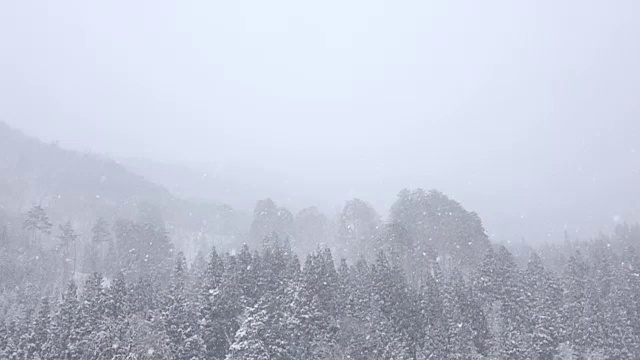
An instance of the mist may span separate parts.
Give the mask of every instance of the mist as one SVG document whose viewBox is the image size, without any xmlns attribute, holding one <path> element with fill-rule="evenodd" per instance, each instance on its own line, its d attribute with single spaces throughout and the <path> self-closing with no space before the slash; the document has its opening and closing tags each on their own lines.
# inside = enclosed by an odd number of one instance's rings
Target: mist
<svg viewBox="0 0 640 360">
<path fill-rule="evenodd" d="M 107 154 L 120 158 L 142 158 L 189 166 L 204 173 L 218 172 L 224 178 L 226 169 L 247 169 L 238 180 L 261 188 L 253 200 L 273 195 L 290 206 L 318 205 L 331 210 L 353 196 L 366 198 L 384 212 L 402 187 L 439 188 L 482 214 L 491 233 L 503 239 L 524 237 L 534 240 L 552 233 L 556 237 L 566 227 L 585 236 L 611 225 L 614 216 L 638 217 L 638 202 L 619 189 L 635 190 L 638 178 L 638 104 L 640 72 L 634 65 L 640 58 L 635 2 L 560 4 L 549 2 L 522 4 L 458 2 L 439 3 L 369 1 L 338 5 L 333 2 L 312 5 L 283 1 L 266 4 L 239 2 L 231 4 L 111 3 L 98 5 L 75 2 L 40 7 L 26 2 L 2 4 L 0 32 L 4 58 L 0 74 L 0 118 L 26 132 L 69 148 Z"/>
<path fill-rule="evenodd" d="M 432 359 L 640 359 L 640 186 L 640 4 L 636 1 L 355 1 L 108 1 L 0 1 L 0 359 L 381 359 L 421 360 Z"/>
<path fill-rule="evenodd" d="M 637 192 L 639 128 L 637 97 L 640 83 L 638 29 L 634 19 L 638 9 L 635 2 L 560 4 L 553 2 L 519 3 L 457 1 L 446 3 L 359 1 L 339 6 L 336 2 L 309 5 L 286 0 L 262 4 L 244 1 L 231 4 L 186 3 L 86 4 L 80 1 L 39 7 L 27 2 L 2 4 L 0 32 L 3 57 L 0 90 L 0 118 L 26 132 L 69 148 L 107 154 L 119 158 L 143 158 L 170 164 L 186 164 L 196 170 L 225 177 L 225 169 L 246 169 L 229 171 L 228 177 L 260 188 L 253 201 L 270 195 L 293 207 L 318 205 L 331 211 L 352 196 L 366 198 L 383 212 L 403 187 L 438 188 L 482 214 L 490 231 L 502 240 L 561 235 L 565 227 L 587 236 L 612 224 L 614 216 L 638 217 L 638 202 L 619 189 Z"/>
</svg>

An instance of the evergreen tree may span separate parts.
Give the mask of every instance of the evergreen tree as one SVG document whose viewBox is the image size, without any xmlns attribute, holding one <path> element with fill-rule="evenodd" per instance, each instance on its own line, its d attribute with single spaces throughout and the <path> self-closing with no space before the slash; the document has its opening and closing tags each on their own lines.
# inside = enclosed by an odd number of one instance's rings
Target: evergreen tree
<svg viewBox="0 0 640 360">
<path fill-rule="evenodd" d="M 586 278 L 587 276 L 586 267 L 582 261 L 578 256 L 571 256 L 564 271 L 563 297 L 561 313 L 561 339 L 575 352 L 582 351 L 588 344 L 585 343 L 586 333 L 585 325 L 589 325 L 583 320 L 584 312 L 586 305 Z"/>
<path fill-rule="evenodd" d="M 374 293 L 373 286 L 373 278 L 371 270 L 369 266 L 364 259 L 359 260 L 354 267 L 349 268 L 345 260 L 343 258 L 340 269 L 339 302 L 341 306 L 339 311 L 340 315 L 339 322 L 339 345 L 342 353 L 346 354 L 347 358 L 358 359 L 372 358 L 374 347 L 369 344 L 372 332 L 371 325 L 374 320 L 372 314 L 374 308 L 371 298 Z"/>
<path fill-rule="evenodd" d="M 108 260 L 115 260 L 115 257 L 109 259 L 109 255 L 113 256 L 116 254 L 110 254 L 108 253 L 115 250 L 111 233 L 109 229 L 109 225 L 104 218 L 98 218 L 93 227 L 92 228 L 92 233 L 91 242 L 87 243 L 85 247 L 85 271 L 90 273 L 97 272 L 108 274 L 112 274 L 112 270 L 115 270 L 110 266 L 108 266 Z"/>
<path fill-rule="evenodd" d="M 433 263 L 432 268 L 425 274 L 420 293 L 420 302 L 419 307 L 423 323 L 424 331 L 426 335 L 420 345 L 421 358 L 428 359 L 445 358 L 445 353 L 446 335 L 445 330 L 447 325 L 444 317 L 445 313 L 442 290 L 445 286 L 443 277 L 440 269 L 437 263 Z"/>
<path fill-rule="evenodd" d="M 531 333 L 527 330 L 531 329 L 530 316 L 526 311 L 527 307 L 523 306 L 527 301 L 525 297 L 525 291 L 522 277 L 520 272 L 511 253 L 504 247 L 500 247 L 497 256 L 498 271 L 500 282 L 498 289 L 499 299 L 501 306 L 500 312 L 504 322 L 503 332 L 501 335 L 501 347 L 500 352 L 504 358 L 526 358 L 529 356 L 528 352 L 531 347 Z"/>
<path fill-rule="evenodd" d="M 328 359 L 333 355 L 337 346 L 337 325 L 338 307 L 337 300 L 338 278 L 329 248 L 310 254 L 307 258 L 302 275 L 301 283 L 298 289 L 294 306 L 298 325 L 296 331 L 299 352 L 295 355 L 300 358 L 307 358 Z"/>
<path fill-rule="evenodd" d="M 359 199 L 354 199 L 347 202 L 339 216 L 337 232 L 338 249 L 343 256 L 353 259 L 361 257 L 370 257 L 374 255 L 379 232 L 381 227 L 381 221 L 379 216 L 371 206 L 365 202 Z"/>
<path fill-rule="evenodd" d="M 250 231 L 254 244 L 258 245 L 268 236 L 274 234 L 281 238 L 292 237 L 294 225 L 293 216 L 286 208 L 280 208 L 270 199 L 266 199 L 257 202 L 253 215 L 253 220 Z"/>
<path fill-rule="evenodd" d="M 7 359 L 12 360 L 20 360 L 28 358 L 28 345 L 30 340 L 28 327 L 26 325 L 28 320 L 23 317 L 23 319 L 17 319 L 9 322 L 6 327 L 5 334 L 7 338 L 4 342 L 4 348 L 0 349 L 0 353 Z"/>
<path fill-rule="evenodd" d="M 107 310 L 106 303 L 106 294 L 103 285 L 103 277 L 99 273 L 95 273 L 85 282 L 81 296 L 82 302 L 80 303 L 76 329 L 79 337 L 78 350 L 82 359 L 99 359 L 101 355 L 105 355 L 111 348 L 113 343 L 112 335 L 109 330 L 105 315 Z"/>
<path fill-rule="evenodd" d="M 43 207 L 39 205 L 34 205 L 29 211 L 25 220 L 23 224 L 23 229 L 27 231 L 32 233 L 32 237 L 31 244 L 27 245 L 33 245 L 40 246 L 40 240 L 42 235 L 49 235 L 53 226 L 49 219 L 47 214 Z"/>
<path fill-rule="evenodd" d="M 118 269 L 122 271 L 127 278 L 137 279 L 144 278 L 153 282 L 166 282 L 171 269 L 171 261 L 173 249 L 161 216 L 152 210 L 144 210 L 139 223 L 128 220 L 120 220 L 116 222 L 115 231 L 118 252 L 117 257 Z"/>
<path fill-rule="evenodd" d="M 466 210 L 458 203 L 435 189 L 427 192 L 421 189 L 411 191 L 404 189 L 399 193 L 397 201 L 393 205 L 390 212 L 390 223 L 402 225 L 408 232 L 410 237 L 416 240 L 414 247 L 417 254 L 429 254 L 435 252 L 442 257 L 451 258 L 458 267 L 470 267 L 476 265 L 481 259 L 480 255 L 484 253 L 489 247 L 488 237 L 480 219 L 477 214 Z"/>
<path fill-rule="evenodd" d="M 330 222 L 325 215 L 321 213 L 315 206 L 301 210 L 295 217 L 295 242 L 294 247 L 299 254 L 307 254 L 311 252 L 319 246 L 327 246 L 330 244 L 331 236 Z"/>
<path fill-rule="evenodd" d="M 51 354 L 57 352 L 55 341 L 52 333 L 49 333 L 55 329 L 53 325 L 50 306 L 48 298 L 45 297 L 38 308 L 33 320 L 28 334 L 25 338 L 26 342 L 25 347 L 26 358 L 33 359 L 49 359 Z"/>
<path fill-rule="evenodd" d="M 64 224 L 59 226 L 60 235 L 58 237 L 59 242 L 56 249 L 61 259 L 62 265 L 62 277 L 63 283 L 67 283 L 69 281 L 70 277 L 75 270 L 76 258 L 75 248 L 78 237 L 72 226 L 70 220 Z"/>
<path fill-rule="evenodd" d="M 77 288 L 74 282 L 70 281 L 66 290 L 63 296 L 61 304 L 55 319 L 58 334 L 57 345 L 56 349 L 57 353 L 52 354 L 52 358 L 69 360 L 81 358 L 82 353 L 80 347 L 81 337 L 80 326 L 82 325 L 79 305 L 77 297 Z"/>
<path fill-rule="evenodd" d="M 201 328 L 206 347 L 206 357 L 210 359 L 224 359 L 237 328 L 236 319 L 243 309 L 237 303 L 240 293 L 237 289 L 237 285 L 232 283 L 235 279 L 231 272 L 237 270 L 234 268 L 225 270 L 224 262 L 213 248 L 201 287 L 200 308 Z"/>
<path fill-rule="evenodd" d="M 363 255 L 353 266 L 343 258 L 336 269 L 330 249 L 318 249 L 307 256 L 303 267 L 286 239 L 275 233 L 267 237 L 260 252 L 252 253 L 247 245 L 236 255 L 219 255 L 214 248 L 206 262 L 200 254 L 188 270 L 183 253 L 178 254 L 170 277 L 154 275 L 154 269 L 163 269 L 166 259 L 143 243 L 166 233 L 153 213 L 136 222 L 121 223 L 116 234 L 122 250 L 135 245 L 133 252 L 121 252 L 125 271 L 104 279 L 98 272 L 89 275 L 79 293 L 71 280 L 58 304 L 49 304 L 49 296 L 60 292 L 53 270 L 61 267 L 58 254 L 43 252 L 28 260 L 13 248 L 0 250 L 0 359 L 68 360 L 201 359 L 409 359 L 416 360 L 439 359 L 636 359 L 640 351 L 640 299 L 640 258 L 636 253 L 634 227 L 622 227 L 613 236 L 548 248 L 564 254 L 546 260 L 535 252 L 509 252 L 504 246 L 489 250 L 473 270 L 440 256 L 411 256 L 410 247 L 419 245 L 407 237 L 404 226 L 386 225 L 374 263 L 370 266 Z M 77 236 L 69 223 L 60 226 L 60 253 L 76 241 Z M 551 271 L 564 256 L 568 259 L 562 272 Z M 168 257 L 172 248 L 161 246 Z"/>
<path fill-rule="evenodd" d="M 442 292 L 442 299 L 444 314 L 443 318 L 444 342 L 444 358 L 449 359 L 470 359 L 476 356 L 477 352 L 474 345 L 474 333 L 471 325 L 465 317 L 465 298 L 466 286 L 460 272 L 455 272 L 447 280 L 444 284 Z"/>
<path fill-rule="evenodd" d="M 525 274 L 525 285 L 528 290 L 526 303 L 527 309 L 527 313 L 531 314 L 532 337 L 531 352 L 532 356 L 542 360 L 553 359 L 556 354 L 556 350 L 559 345 L 559 329 L 558 325 L 560 308 L 559 307 L 562 301 L 562 294 L 555 278 L 545 270 L 541 259 L 535 252 L 530 255 Z"/>
<path fill-rule="evenodd" d="M 250 251 L 248 246 L 244 244 L 240 252 L 237 256 L 236 272 L 237 282 L 241 292 L 240 302 L 243 306 L 248 307 L 253 306 L 258 300 L 257 290 L 258 280 L 257 268 L 253 256 Z"/>
<path fill-rule="evenodd" d="M 163 306 L 163 313 L 162 317 L 166 334 L 170 342 L 169 349 L 172 359 L 180 360 L 184 359 L 189 360 L 197 360 L 205 358 L 205 345 L 197 330 L 197 320 L 194 312 L 187 300 L 186 285 L 187 281 L 186 276 L 187 271 L 185 258 L 183 254 L 179 253 L 177 257 L 175 266 L 172 275 L 169 288 Z"/>
<path fill-rule="evenodd" d="M 227 360 L 244 359 L 293 359 L 299 351 L 295 346 L 295 334 L 294 329 L 296 322 L 290 305 L 293 299 L 292 293 L 282 283 L 267 291 L 254 307 L 250 308 L 245 315 L 245 319 L 236 334 L 234 341 L 226 358 Z"/>
<path fill-rule="evenodd" d="M 7 227 L 6 225 L 2 225 L 2 227 L 0 231 L 0 249 L 5 249 L 9 247 L 10 243 L 10 239 Z"/>
</svg>

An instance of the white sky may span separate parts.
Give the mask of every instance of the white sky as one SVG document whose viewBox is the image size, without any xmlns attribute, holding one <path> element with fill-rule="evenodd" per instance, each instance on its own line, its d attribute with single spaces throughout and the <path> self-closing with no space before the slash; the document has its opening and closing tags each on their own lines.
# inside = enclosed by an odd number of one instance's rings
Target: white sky
<svg viewBox="0 0 640 360">
<path fill-rule="evenodd" d="M 439 188 L 481 214 L 492 231 L 515 235 L 520 228 L 535 227 L 556 231 L 565 224 L 580 228 L 589 216 L 609 220 L 620 213 L 639 213 L 640 101 L 640 4 L 636 1 L 393 1 L 371 0 L 304 2 L 291 0 L 214 2 L 210 1 L 20 1 L 0 2 L 0 119 L 46 141 L 56 140 L 69 148 L 182 163 L 236 165 L 254 169 L 258 183 L 266 170 L 283 190 L 315 202 L 336 204 L 353 195 L 370 200 L 380 208 L 387 207 L 401 187 Z"/>
</svg>

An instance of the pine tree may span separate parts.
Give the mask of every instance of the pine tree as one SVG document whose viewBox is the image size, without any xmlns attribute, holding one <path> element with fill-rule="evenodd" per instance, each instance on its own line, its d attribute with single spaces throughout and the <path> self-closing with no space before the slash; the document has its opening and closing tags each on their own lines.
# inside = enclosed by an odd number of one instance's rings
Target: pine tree
<svg viewBox="0 0 640 360">
<path fill-rule="evenodd" d="M 404 189 L 398 194 L 398 199 L 391 208 L 390 217 L 390 222 L 402 225 L 416 241 L 415 248 L 418 254 L 424 253 L 428 254 L 436 252 L 442 257 L 451 258 L 456 266 L 468 268 L 477 264 L 481 259 L 480 255 L 484 253 L 489 247 L 488 237 L 480 219 L 477 214 L 465 210 L 460 204 L 438 191 L 434 190 L 427 192 L 421 189 L 411 191 Z"/>
<path fill-rule="evenodd" d="M 445 286 L 441 271 L 437 263 L 433 263 L 432 269 L 425 274 L 421 292 L 419 308 L 423 319 L 423 324 L 426 335 L 423 342 L 420 347 L 420 352 L 425 359 L 431 359 L 444 358 L 444 353 L 446 341 L 446 331 L 445 312 L 443 300 L 442 288 Z"/>
<path fill-rule="evenodd" d="M 82 353 L 80 347 L 81 336 L 80 329 L 81 324 L 79 311 L 80 309 L 77 297 L 77 288 L 74 282 L 70 281 L 66 291 L 63 296 L 61 304 L 55 320 L 58 332 L 57 345 L 56 349 L 57 353 L 52 354 L 52 358 L 69 360 L 72 359 L 79 359 Z"/>
<path fill-rule="evenodd" d="M 341 307 L 340 311 L 341 315 L 339 321 L 339 344 L 341 352 L 346 354 L 347 358 L 356 359 L 363 359 L 372 358 L 374 347 L 370 345 L 371 335 L 372 331 L 371 326 L 374 320 L 373 312 L 375 308 L 372 301 L 372 295 L 374 294 L 372 273 L 370 268 L 364 259 L 359 260 L 354 267 L 349 268 L 343 258 L 340 270 L 340 301 Z"/>
<path fill-rule="evenodd" d="M 36 205 L 31 208 L 27 214 L 27 218 L 23 224 L 23 229 L 32 233 L 32 243 L 27 245 L 32 245 L 41 246 L 40 241 L 42 235 L 49 235 L 53 226 L 50 221 L 46 212 L 40 205 Z"/>
<path fill-rule="evenodd" d="M 11 240 L 8 232 L 7 225 L 2 225 L 2 229 L 0 231 L 0 249 L 4 249 L 8 248 L 10 244 L 10 240 Z"/>
<path fill-rule="evenodd" d="M 301 283 L 297 290 L 296 299 L 294 303 L 294 310 L 298 325 L 296 331 L 299 352 L 296 356 L 300 358 L 307 358 L 328 359 L 335 353 L 337 345 L 337 325 L 338 307 L 337 300 L 338 278 L 329 248 L 310 254 L 307 258 L 302 274 Z"/>
<path fill-rule="evenodd" d="M 630 298 L 634 298 L 624 273 L 624 268 L 616 265 L 620 264 L 620 260 L 611 247 L 606 245 L 605 241 L 594 243 L 594 253 L 591 255 L 594 273 L 594 283 L 590 286 L 597 289 L 595 299 L 592 293 L 588 295 L 588 303 L 592 304 L 589 309 L 594 312 L 591 322 L 589 334 L 590 352 L 594 358 L 596 353 L 605 353 L 610 357 L 618 359 L 630 359 L 634 358 L 638 348 L 638 340 L 635 336 L 630 315 L 635 316 L 626 305 Z"/>
<path fill-rule="evenodd" d="M 92 228 L 92 242 L 98 244 L 102 244 L 110 242 L 112 240 L 112 236 L 110 231 L 108 222 L 103 218 L 101 217 L 96 220 L 96 222 Z"/>
<path fill-rule="evenodd" d="M 4 342 L 4 347 L 0 351 L 4 358 L 11 360 L 20 360 L 28 358 L 29 355 L 27 349 L 29 342 L 29 332 L 26 319 L 23 316 L 23 319 L 17 319 L 9 322 L 6 326 L 5 335 L 7 338 Z"/>
<path fill-rule="evenodd" d="M 276 358 L 273 354 L 273 345 L 268 344 L 265 339 L 270 330 L 267 329 L 268 319 L 268 315 L 266 310 L 258 310 L 257 305 L 254 310 L 249 311 L 241 327 L 236 334 L 235 340 L 230 348 L 230 352 L 225 359 L 232 360 L 248 359 L 265 360 Z M 283 345 L 275 351 L 276 355 L 287 353 Z"/>
<path fill-rule="evenodd" d="M 235 339 L 226 358 L 227 360 L 246 359 L 293 359 L 299 351 L 295 346 L 295 331 L 296 321 L 290 306 L 293 299 L 292 292 L 280 283 L 278 286 L 269 290 L 254 307 L 250 308 L 245 315 L 245 319 L 236 334 Z"/>
<path fill-rule="evenodd" d="M 525 274 L 525 283 L 528 290 L 526 304 L 528 308 L 528 313 L 532 316 L 531 320 L 532 328 L 532 347 L 531 351 L 532 355 L 541 360 L 550 360 L 554 358 L 559 342 L 559 330 L 558 326 L 559 316 L 559 307 L 562 301 L 561 292 L 557 283 L 553 276 L 546 271 L 538 254 L 534 252 L 530 256 Z"/>
<path fill-rule="evenodd" d="M 56 352 L 54 338 L 50 331 L 55 329 L 52 323 L 51 311 L 48 298 L 44 297 L 41 302 L 34 317 L 29 330 L 24 339 L 26 340 L 25 347 L 26 358 L 33 359 L 47 359 L 51 353 Z"/>
<path fill-rule="evenodd" d="M 444 357 L 448 359 L 468 359 L 473 358 L 476 354 L 476 350 L 474 344 L 474 333 L 471 325 L 465 317 L 464 300 L 466 291 L 466 286 L 460 272 L 455 272 L 445 282 L 443 287 L 442 294 L 443 306 L 444 314 L 443 319 L 445 339 L 444 346 Z"/>
<path fill-rule="evenodd" d="M 82 359 L 100 359 L 99 354 L 105 355 L 111 349 L 113 342 L 113 335 L 109 330 L 108 324 L 105 317 L 107 311 L 106 302 L 106 294 L 103 285 L 103 277 L 98 273 L 94 273 L 85 283 L 81 297 L 82 302 L 79 307 L 79 313 L 77 319 L 77 329 L 79 336 L 78 348 Z"/>
<path fill-rule="evenodd" d="M 255 305 L 259 299 L 258 284 L 258 274 L 259 268 L 258 264 L 259 260 L 255 259 L 251 253 L 248 246 L 245 243 L 237 257 L 237 269 L 236 273 L 238 286 L 239 286 L 241 293 L 240 303 L 246 307 L 251 307 Z"/>
<path fill-rule="evenodd" d="M 355 259 L 362 257 L 371 257 L 375 255 L 376 244 L 381 226 L 380 216 L 376 212 L 371 205 L 360 199 L 354 199 L 347 202 L 339 216 L 337 232 L 338 242 L 340 254 L 344 257 Z"/>
<path fill-rule="evenodd" d="M 172 359 L 177 359 L 195 360 L 204 359 L 205 351 L 205 346 L 203 341 L 197 331 L 197 320 L 194 312 L 187 300 L 186 285 L 187 281 L 186 276 L 186 261 L 183 254 L 179 253 L 177 257 L 175 266 L 172 275 L 170 285 L 166 296 L 162 315 L 165 331 L 170 341 L 169 346 Z"/>
<path fill-rule="evenodd" d="M 62 265 L 62 279 L 63 283 L 67 283 L 75 270 L 76 258 L 75 249 L 78 236 L 72 226 L 70 220 L 64 224 L 59 226 L 60 234 L 58 237 L 59 242 L 56 249 L 61 259 Z"/>
<path fill-rule="evenodd" d="M 110 288 L 105 292 L 104 309 L 105 321 L 108 332 L 111 336 L 112 344 L 110 349 L 102 355 L 107 359 L 124 359 L 132 346 L 131 339 L 128 335 L 129 330 L 129 317 L 131 316 L 130 293 L 122 273 L 119 273 L 112 282 Z"/>
<path fill-rule="evenodd" d="M 618 299 L 624 305 L 621 305 L 622 311 L 626 314 L 631 332 L 625 342 L 630 348 L 630 352 L 635 353 L 640 352 L 640 298 L 634 294 L 640 294 L 640 259 L 636 254 L 636 249 L 630 249 L 624 254 L 623 261 L 620 265 L 622 274 L 621 279 L 622 283 L 619 292 L 617 293 Z"/>
<path fill-rule="evenodd" d="M 117 242 L 117 268 L 123 272 L 127 278 L 136 279 L 144 278 L 148 281 L 163 283 L 167 280 L 171 272 L 171 263 L 173 248 L 162 218 L 157 209 L 146 207 L 142 207 L 140 221 L 136 222 L 128 220 L 120 220 L 116 222 L 115 231 Z"/>
<path fill-rule="evenodd" d="M 220 286 L 220 292 L 217 299 L 220 316 L 218 322 L 220 325 L 221 337 L 225 341 L 221 347 L 224 351 L 221 358 L 224 358 L 228 352 L 229 348 L 233 342 L 235 334 L 240 326 L 240 318 L 246 309 L 242 302 L 237 300 L 242 298 L 242 291 L 239 285 L 238 266 L 236 257 L 227 255 L 225 269 Z"/>
<path fill-rule="evenodd" d="M 584 311 L 586 304 L 586 275 L 587 277 L 586 268 L 582 261 L 577 256 L 571 256 L 567 263 L 564 274 L 563 295 L 561 323 L 562 327 L 561 337 L 562 341 L 567 343 L 574 351 L 580 351 L 587 345 L 584 341 L 586 335 L 585 322 L 583 321 Z"/>
<path fill-rule="evenodd" d="M 250 231 L 254 244 L 259 245 L 268 236 L 274 234 L 279 237 L 284 238 L 293 235 L 294 227 L 293 215 L 285 208 L 280 208 L 270 199 L 266 199 L 257 202 L 253 215 L 253 220 Z"/>
<path fill-rule="evenodd" d="M 98 272 L 106 274 L 112 274 L 113 267 L 108 266 L 108 260 L 115 260 L 115 258 L 112 259 L 108 259 L 109 251 L 113 251 L 114 246 L 111 233 L 109 229 L 109 225 L 104 218 L 98 218 L 93 227 L 91 241 L 85 245 L 85 261 L 84 266 L 85 272 L 93 273 L 94 272 Z"/>
<path fill-rule="evenodd" d="M 200 288 L 201 284 L 205 281 L 206 277 L 206 273 L 208 265 L 207 261 L 203 252 L 199 251 L 196 255 L 189 270 L 189 275 L 190 283 L 189 287 L 194 290 L 194 294 L 191 296 L 198 297 Z"/>
<path fill-rule="evenodd" d="M 225 268 L 222 260 L 219 256 L 214 248 L 211 253 L 205 276 L 202 280 L 200 291 L 200 325 L 202 329 L 202 336 L 205 341 L 207 358 L 212 359 L 223 359 L 229 347 L 230 338 L 232 337 L 231 332 L 235 333 L 235 329 L 231 328 L 229 324 L 225 324 L 226 317 L 232 317 L 236 315 L 235 313 L 228 314 L 225 307 L 232 305 L 227 302 L 238 301 L 227 298 L 227 292 L 230 288 L 223 286 L 223 280 L 225 273 Z"/>
<path fill-rule="evenodd" d="M 475 353 L 480 356 L 486 356 L 490 353 L 491 341 L 492 341 L 489 326 L 486 315 L 481 303 L 478 298 L 476 293 L 471 286 L 466 286 L 461 298 L 463 303 L 462 308 L 462 315 L 466 323 L 468 323 L 470 328 L 473 344 L 475 348 Z"/>
<path fill-rule="evenodd" d="M 9 359 L 12 351 L 12 346 L 10 343 L 12 339 L 10 337 L 11 334 L 8 328 L 8 323 L 7 325 L 5 319 L 0 325 L 0 358 Z"/>
<path fill-rule="evenodd" d="M 294 247 L 299 254 L 307 254 L 311 252 L 319 246 L 328 246 L 331 235 L 330 223 L 326 216 L 319 211 L 315 206 L 301 210 L 295 217 L 295 242 Z"/>
<path fill-rule="evenodd" d="M 527 307 L 522 305 L 527 303 L 525 295 L 523 279 L 512 255 L 506 248 L 501 246 L 496 257 L 498 266 L 499 281 L 498 293 L 501 306 L 500 312 L 504 322 L 504 328 L 500 340 L 502 344 L 500 352 L 504 358 L 526 358 L 529 356 L 528 351 L 531 347 L 531 333 L 527 330 L 531 329 L 530 316 L 526 311 Z"/>
</svg>

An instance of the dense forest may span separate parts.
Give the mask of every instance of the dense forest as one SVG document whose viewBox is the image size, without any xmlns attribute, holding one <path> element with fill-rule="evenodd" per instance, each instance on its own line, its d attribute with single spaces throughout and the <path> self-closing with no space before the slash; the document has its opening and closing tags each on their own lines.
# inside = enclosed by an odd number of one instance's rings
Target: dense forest
<svg viewBox="0 0 640 360">
<path fill-rule="evenodd" d="M 257 202 L 252 213 L 243 213 L 224 204 L 180 199 L 169 191 L 107 158 L 65 150 L 54 144 L 44 144 L 0 123 L 0 360 L 67 359 L 545 359 L 638 359 L 640 353 L 640 226 L 620 222 L 613 233 L 587 239 L 567 231 L 564 241 L 547 243 L 535 238 L 531 244 L 521 239 L 499 244 L 491 241 L 479 216 L 438 190 L 403 189 L 383 216 L 367 200 L 350 199 L 334 214 L 326 214 L 315 206 L 292 211 L 268 198 Z"/>
<path fill-rule="evenodd" d="M 246 244 L 219 253 L 215 247 L 188 260 L 172 241 L 159 208 L 141 207 L 137 217 L 110 222 L 98 217 L 86 237 L 75 230 L 71 221 L 53 224 L 43 206 L 35 206 L 22 215 L 20 226 L 6 218 L 0 228 L 0 359 L 637 359 L 640 351 L 640 226 L 619 225 L 613 234 L 588 241 L 574 241 L 568 237 L 563 244 L 530 247 L 522 243 L 505 246 L 491 245 L 479 217 L 438 191 L 402 190 L 384 220 L 363 200 L 348 201 L 336 219 L 330 219 L 312 207 L 294 216 L 268 199 L 257 203 Z"/>
<path fill-rule="evenodd" d="M 640 0 L 560 2 L 556 1 L 0 1 L 0 360 L 640 360 Z"/>
</svg>

